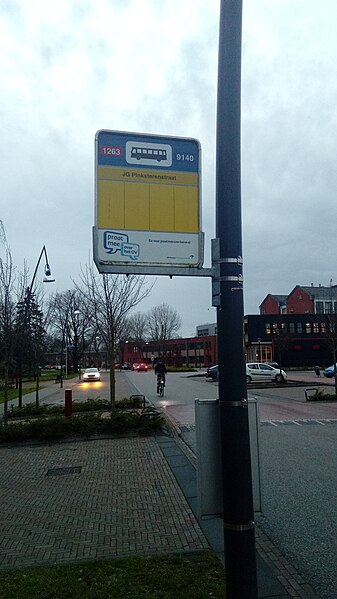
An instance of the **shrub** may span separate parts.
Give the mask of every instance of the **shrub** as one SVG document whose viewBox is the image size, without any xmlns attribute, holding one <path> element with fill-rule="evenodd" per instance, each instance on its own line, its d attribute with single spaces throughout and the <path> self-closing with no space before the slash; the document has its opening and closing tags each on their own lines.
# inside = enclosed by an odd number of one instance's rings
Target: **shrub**
<svg viewBox="0 0 337 599">
<path fill-rule="evenodd" d="M 139 427 L 140 421 L 140 416 L 138 412 L 124 412 L 116 408 L 111 411 L 111 415 L 109 419 L 105 419 L 111 432 L 116 432 L 135 431 Z"/>
<path fill-rule="evenodd" d="M 72 436 L 80 435 L 86 437 L 99 432 L 100 424 L 100 416 L 91 416 L 76 418 L 66 418 L 62 415 L 52 416 L 52 417 L 16 423 L 11 423 L 7 425 L 3 424 L 0 428 L 0 442 L 11 441 L 17 441 L 37 439 L 38 440 L 57 440 Z"/>
<path fill-rule="evenodd" d="M 121 400 L 120 400 L 115 403 L 115 407 L 118 409 L 140 409 L 144 407 L 145 405 L 145 397 L 142 395 L 133 395 L 129 398 L 126 398 L 126 397 Z"/>
<path fill-rule="evenodd" d="M 336 401 L 337 397 L 335 393 L 333 394 L 324 393 L 323 391 L 317 391 L 312 395 L 307 397 L 308 402 L 309 401 Z"/>
<path fill-rule="evenodd" d="M 109 418 L 102 418 L 100 414 L 87 414 L 67 418 L 63 414 L 40 418 L 23 422 L 11 422 L 6 425 L 4 423 L 0 424 L 0 442 L 21 441 L 28 440 L 53 441 L 63 439 L 74 436 L 89 437 L 94 435 L 120 433 L 126 433 L 130 432 L 143 434 L 152 432 L 159 429 L 163 422 L 161 418 L 143 418 L 141 413 L 133 411 L 124 412 L 120 409 L 113 409 Z"/>
<path fill-rule="evenodd" d="M 35 403 L 23 405 L 21 408 L 12 406 L 8 414 L 8 418 L 26 418 L 38 416 L 47 416 L 60 414 L 64 414 L 64 405 L 41 405 L 37 407 Z M 108 400 L 100 399 L 89 399 L 83 402 L 73 402 L 73 413 L 83 412 L 100 411 L 110 409 L 110 403 Z"/>
<path fill-rule="evenodd" d="M 32 404 L 27 404 L 21 407 L 16 407 L 12 406 L 8 412 L 8 418 L 14 418 L 38 416 L 43 415 L 47 413 L 49 415 L 62 413 L 64 410 L 63 406 L 55 405 L 41 405 L 37 407 L 35 403 L 30 403 Z"/>
<path fill-rule="evenodd" d="M 82 402 L 83 401 L 77 402 L 73 402 L 73 412 L 98 411 L 103 410 L 110 409 L 110 402 L 107 400 L 99 398 L 93 399 L 89 397 L 86 401 Z"/>
</svg>

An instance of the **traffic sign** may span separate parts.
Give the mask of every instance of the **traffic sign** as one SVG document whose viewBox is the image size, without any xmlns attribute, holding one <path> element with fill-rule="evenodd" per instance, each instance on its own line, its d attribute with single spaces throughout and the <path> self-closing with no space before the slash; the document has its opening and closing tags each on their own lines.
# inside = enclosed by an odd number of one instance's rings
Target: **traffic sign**
<svg viewBox="0 0 337 599">
<path fill-rule="evenodd" d="M 137 266 L 147 267 L 148 274 L 156 274 L 158 267 L 201 268 L 203 261 L 203 236 L 201 229 L 200 187 L 201 183 L 201 153 L 199 141 L 188 138 L 177 138 L 102 130 L 96 134 L 96 168 L 94 246 L 94 259 L 99 270 L 106 272 L 109 265 L 113 273 L 113 266 L 125 266 L 125 273 Z"/>
</svg>

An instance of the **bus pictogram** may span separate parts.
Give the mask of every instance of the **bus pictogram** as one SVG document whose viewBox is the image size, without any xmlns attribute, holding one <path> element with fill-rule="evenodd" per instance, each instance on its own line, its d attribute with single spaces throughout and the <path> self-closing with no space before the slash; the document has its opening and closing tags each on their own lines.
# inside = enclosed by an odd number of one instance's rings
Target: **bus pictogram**
<svg viewBox="0 0 337 599">
<path fill-rule="evenodd" d="M 131 149 L 131 158 L 139 160 L 141 159 L 156 160 L 160 162 L 163 160 L 167 160 L 167 153 L 166 149 L 162 149 L 147 147 L 141 147 L 133 146 Z"/>
</svg>

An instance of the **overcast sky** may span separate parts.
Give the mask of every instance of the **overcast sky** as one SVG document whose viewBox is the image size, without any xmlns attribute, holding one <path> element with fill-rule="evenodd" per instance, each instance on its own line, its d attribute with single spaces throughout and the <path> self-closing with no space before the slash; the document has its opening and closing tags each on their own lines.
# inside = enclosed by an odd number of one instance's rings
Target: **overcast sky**
<svg viewBox="0 0 337 599">
<path fill-rule="evenodd" d="M 5 226 L 15 263 L 20 270 L 25 260 L 32 274 L 44 243 L 56 282 L 48 291 L 72 288 L 72 278 L 78 279 L 80 268 L 91 260 L 94 207 L 94 138 L 97 130 L 104 129 L 198 138 L 202 148 L 202 219 L 205 236 L 205 266 L 210 266 L 210 241 L 215 235 L 215 138 L 219 0 L 60 0 L 51 4 L 43 0 L 0 0 L 0 106 L 2 133 L 0 137 L 1 219 Z M 337 284 L 335 267 L 337 174 L 337 65 L 337 0 L 244 0 L 242 86 L 242 200 L 245 313 L 256 313 L 266 293 L 287 294 L 297 284 Z M 145 310 L 164 301 L 177 309 L 183 318 L 182 335 L 194 335 L 196 325 L 216 320 L 215 310 L 211 306 L 211 284 L 209 278 L 158 278 L 151 295 L 138 309 Z"/>
</svg>

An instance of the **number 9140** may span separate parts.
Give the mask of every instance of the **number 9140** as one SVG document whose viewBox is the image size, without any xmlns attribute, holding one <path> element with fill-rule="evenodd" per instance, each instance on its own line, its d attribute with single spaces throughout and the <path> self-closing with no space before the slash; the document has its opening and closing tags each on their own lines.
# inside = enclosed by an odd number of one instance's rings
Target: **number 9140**
<svg viewBox="0 0 337 599">
<path fill-rule="evenodd" d="M 176 155 L 176 159 L 179 161 L 186 161 L 193 162 L 195 159 L 193 154 L 189 154 L 177 153 Z"/>
</svg>

